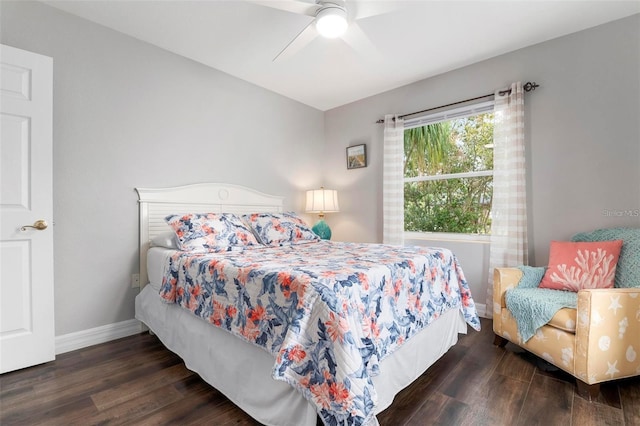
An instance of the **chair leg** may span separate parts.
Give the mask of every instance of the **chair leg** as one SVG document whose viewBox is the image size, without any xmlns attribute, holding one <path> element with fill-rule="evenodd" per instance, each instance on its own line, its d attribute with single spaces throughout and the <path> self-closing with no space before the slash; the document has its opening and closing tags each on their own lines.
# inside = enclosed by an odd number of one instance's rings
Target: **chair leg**
<svg viewBox="0 0 640 426">
<path fill-rule="evenodd" d="M 505 347 L 508 341 L 508 340 L 496 334 L 494 336 L 494 340 L 493 344 L 499 347 Z"/>
<path fill-rule="evenodd" d="M 596 399 L 599 394 L 600 390 L 600 383 L 590 385 L 576 378 L 577 390 L 578 388 L 578 394 L 585 399 L 590 401 Z"/>
</svg>

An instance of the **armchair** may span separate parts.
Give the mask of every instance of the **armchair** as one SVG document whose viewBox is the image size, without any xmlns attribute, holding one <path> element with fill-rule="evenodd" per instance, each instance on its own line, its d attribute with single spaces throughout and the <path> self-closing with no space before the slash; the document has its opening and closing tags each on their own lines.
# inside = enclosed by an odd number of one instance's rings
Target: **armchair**
<svg viewBox="0 0 640 426">
<path fill-rule="evenodd" d="M 523 274 L 519 268 L 497 268 L 494 272 L 494 311 L 493 328 L 495 335 L 494 344 L 502 347 L 509 341 L 538 356 L 575 377 L 579 394 L 588 399 L 598 396 L 601 382 L 640 375 L 640 275 L 630 276 L 629 271 L 637 272 L 639 230 L 633 230 L 635 240 L 625 248 L 627 258 L 618 260 L 617 280 L 619 271 L 628 281 L 621 287 L 616 279 L 616 287 L 605 289 L 584 289 L 577 291 L 577 309 L 564 308 L 557 312 L 549 322 L 540 328 L 532 338 L 524 342 L 518 332 L 517 323 L 505 303 L 505 291 L 517 286 Z"/>
</svg>

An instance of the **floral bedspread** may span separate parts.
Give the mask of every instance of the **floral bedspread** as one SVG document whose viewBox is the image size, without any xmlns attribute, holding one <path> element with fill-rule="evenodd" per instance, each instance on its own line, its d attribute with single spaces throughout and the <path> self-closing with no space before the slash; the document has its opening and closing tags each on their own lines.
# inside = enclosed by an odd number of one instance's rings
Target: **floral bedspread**
<svg viewBox="0 0 640 426">
<path fill-rule="evenodd" d="M 178 304 L 211 323 L 263 348 L 276 357 L 272 377 L 290 383 L 313 404 L 326 425 L 349 425 L 378 424 L 373 411 L 378 397 L 371 378 L 378 374 L 379 361 L 447 310 L 459 308 L 471 327 L 479 331 L 480 323 L 468 285 L 456 257 L 449 250 L 321 241 L 284 247 L 254 248 L 237 253 L 211 254 L 178 253 L 169 259 L 160 294 L 166 302 Z"/>
</svg>

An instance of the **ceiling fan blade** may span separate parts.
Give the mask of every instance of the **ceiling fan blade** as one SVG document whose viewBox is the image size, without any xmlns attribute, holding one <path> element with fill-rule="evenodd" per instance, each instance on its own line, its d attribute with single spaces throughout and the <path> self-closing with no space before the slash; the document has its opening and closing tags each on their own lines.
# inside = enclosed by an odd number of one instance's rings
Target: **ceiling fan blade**
<svg viewBox="0 0 640 426">
<path fill-rule="evenodd" d="M 297 14 L 310 16 L 314 17 L 321 6 L 313 2 L 308 2 L 296 0 L 247 0 L 248 2 L 256 4 Z"/>
<path fill-rule="evenodd" d="M 348 1 L 347 6 L 353 20 L 354 19 L 361 19 L 379 15 L 394 12 L 400 8 L 398 1 Z"/>
<path fill-rule="evenodd" d="M 364 32 L 360 26 L 355 22 L 351 22 L 347 31 L 341 38 L 354 50 L 360 55 L 368 59 L 375 60 L 380 59 L 380 53 L 374 44 Z"/>
<path fill-rule="evenodd" d="M 313 40 L 318 34 L 316 28 L 314 24 L 315 20 L 312 20 L 297 36 L 274 57 L 273 61 L 282 60 L 294 55 L 296 53 Z"/>
</svg>

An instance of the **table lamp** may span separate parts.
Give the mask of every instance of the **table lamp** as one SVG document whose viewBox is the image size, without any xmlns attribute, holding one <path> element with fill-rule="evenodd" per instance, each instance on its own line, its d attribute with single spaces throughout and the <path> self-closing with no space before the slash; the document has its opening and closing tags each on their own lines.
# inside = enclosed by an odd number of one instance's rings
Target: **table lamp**
<svg viewBox="0 0 640 426">
<path fill-rule="evenodd" d="M 318 190 L 308 190 L 306 193 L 306 207 L 305 211 L 308 213 L 318 213 L 320 220 L 311 228 L 320 238 L 328 240 L 331 238 L 331 230 L 327 223 L 324 220 L 324 214 L 327 213 L 339 211 L 338 199 L 336 190 L 325 189 L 322 187 Z"/>
</svg>

